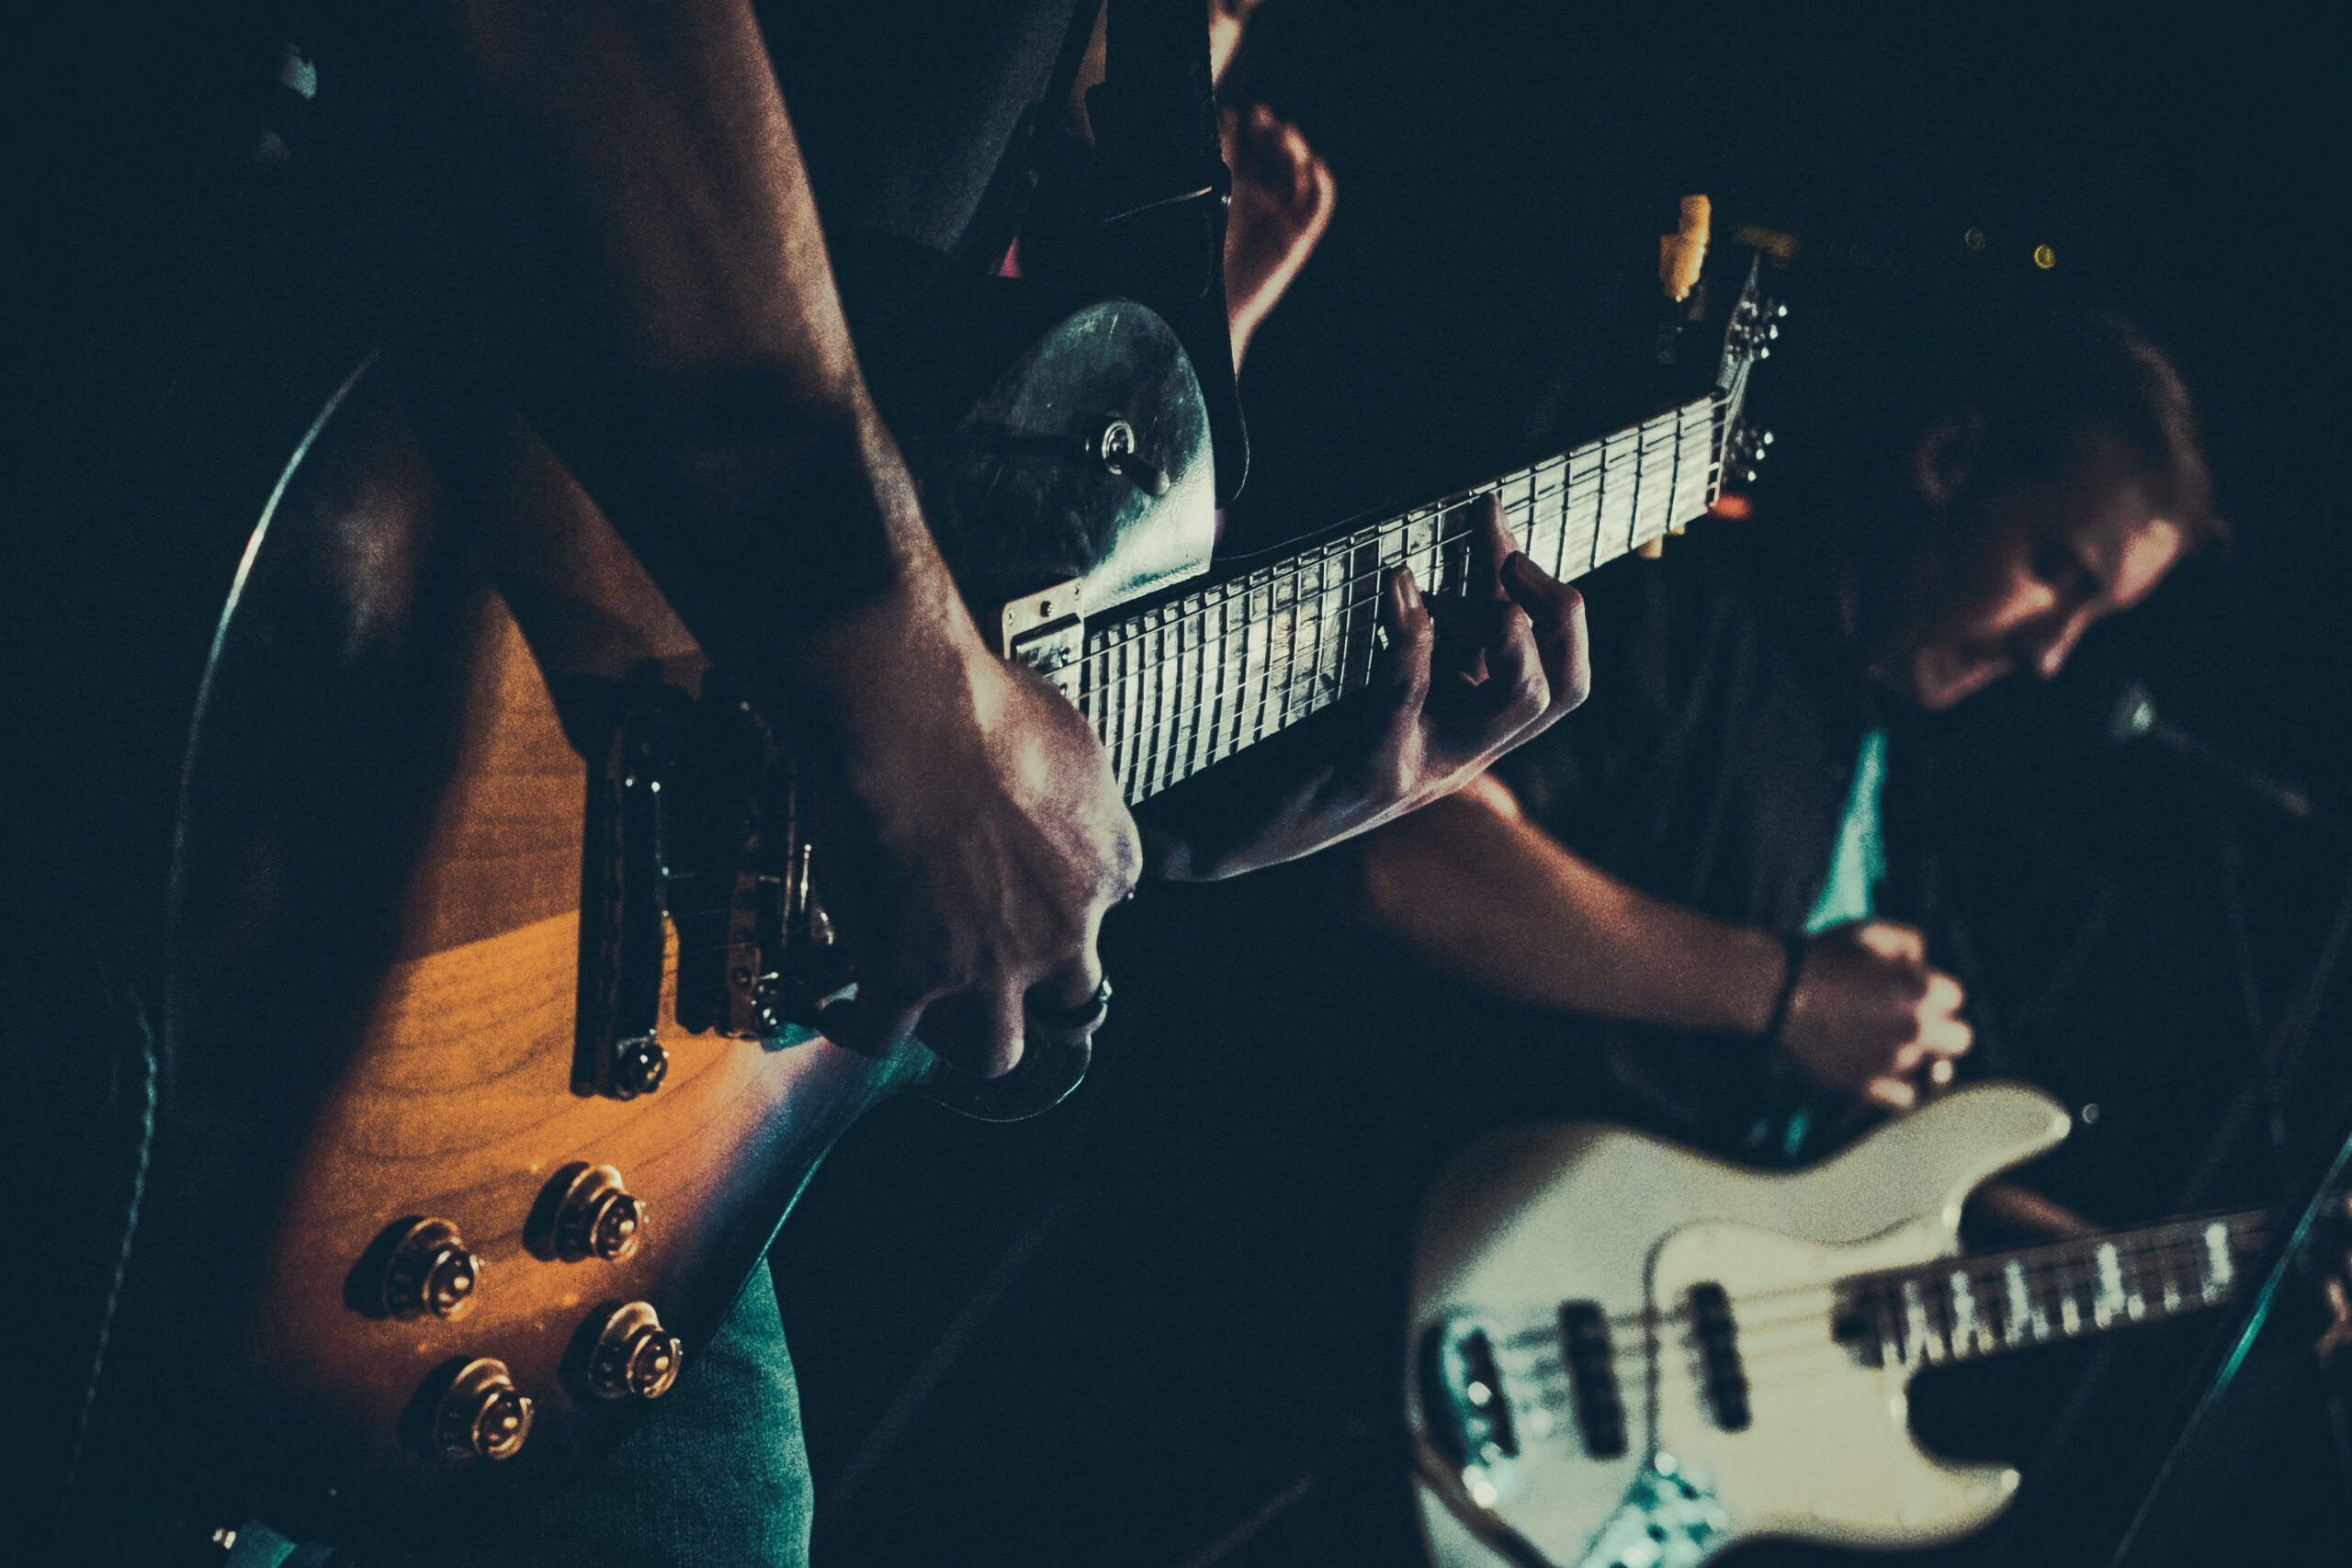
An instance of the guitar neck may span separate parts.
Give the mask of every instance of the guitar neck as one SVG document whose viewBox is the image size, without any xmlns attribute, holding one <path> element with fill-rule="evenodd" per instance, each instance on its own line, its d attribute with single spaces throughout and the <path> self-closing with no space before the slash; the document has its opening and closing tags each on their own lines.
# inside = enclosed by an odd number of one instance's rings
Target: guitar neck
<svg viewBox="0 0 2352 1568">
<path fill-rule="evenodd" d="M 1266 564 L 1244 564 L 1223 578 L 1087 628 L 1075 700 L 1108 750 L 1128 804 L 1137 803 L 1363 688 L 1371 679 L 1381 586 L 1388 570 L 1409 565 L 1425 593 L 1459 587 L 1469 566 L 1472 501 L 1491 492 L 1499 498 L 1507 525 L 1532 559 L 1564 580 L 1574 579 L 1696 519 L 1718 495 L 1724 438 L 1739 404 L 1736 388 L 1697 399 L 1652 419 L 1474 488 L 1374 523 L 1354 525 Z"/>
<path fill-rule="evenodd" d="M 1882 1365 L 1920 1366 L 1971 1359 L 2157 1320 L 2220 1304 L 2236 1296 L 2267 1246 L 2271 1215 L 2265 1211 L 2169 1222 L 2141 1229 L 1855 1276 L 1839 1282 L 1837 1334 Z"/>
</svg>

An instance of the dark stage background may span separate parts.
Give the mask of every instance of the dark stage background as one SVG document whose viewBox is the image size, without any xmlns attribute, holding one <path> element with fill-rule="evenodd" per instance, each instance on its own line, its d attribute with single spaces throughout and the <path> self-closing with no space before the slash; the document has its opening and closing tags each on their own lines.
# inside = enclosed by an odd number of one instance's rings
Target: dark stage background
<svg viewBox="0 0 2352 1568">
<path fill-rule="evenodd" d="M 2346 351 L 2338 224 L 2342 44 L 2299 6 L 1674 7 L 1267 0 L 1245 73 L 1331 161 L 1340 193 L 1329 237 L 1259 336 L 1244 377 L 1256 461 L 1233 537 L 1264 543 L 1392 499 L 1420 499 L 1576 436 L 1584 343 L 1653 256 L 1662 194 L 1708 189 L 1722 244 L 1744 225 L 1790 237 L 1791 347 L 1837 301 L 1973 299 L 2051 290 L 2126 308 L 2177 350 L 2203 406 L 2222 504 L 2242 536 L 2233 560 L 2187 567 L 2143 610 L 2098 629 L 2064 681 L 1992 691 L 1936 727 L 1979 1028 L 2003 1061 L 2097 1115 L 2035 1177 L 2107 1224 L 2270 1199 L 2281 1185 L 2250 1079 L 2249 997 L 2268 1024 L 2313 961 L 2346 874 L 2343 854 L 2155 753 L 2098 746 L 2086 696 L 2126 671 L 2144 676 L 2171 716 L 2352 812 L 2339 462 Z M 1446 992 L 1351 925 L 1337 856 L 1224 886 L 1148 886 L 1104 936 L 1119 998 L 1090 1083 L 1054 1114 L 1005 1129 L 894 1104 L 855 1129 L 817 1178 L 774 1256 L 803 1386 L 822 1564 L 1407 1564 L 1419 1561 L 1396 1435 L 1407 1241 L 1419 1192 L 1452 1152 L 1503 1122 L 1577 1112 L 1589 1093 L 1536 1021 Z M 124 85 L 198 81 L 254 40 L 146 26 L 138 3 L 79 7 L 6 62 L 21 172 L 54 178 L 15 245 L 34 264 L 12 317 L 26 396 L 9 449 L 10 590 L 11 790 L 39 795 L 7 848 L 90 844 L 76 879 L 104 891 L 141 942 L 200 651 L 245 535 L 290 446 L 365 342 L 312 290 L 300 242 L 183 175 L 218 152 L 174 139 L 200 116 Z M 2106 1517 L 2171 1410 L 2212 1325 L 2193 1322 L 1922 1380 L 1918 1418 L 1942 1448 L 2025 1461 L 2033 1479 L 2010 1520 L 1933 1563 L 2063 1564 Z M 2183 1560 L 2346 1562 L 2352 1540 L 2318 1402 L 2307 1390 L 2266 1415 Z M 2284 1078 L 2289 1138 L 2309 1139 L 2352 1077 L 2341 985 Z M 191 500 L 131 550 L 105 531 L 167 481 Z M 163 678 L 132 668 L 142 641 L 190 651 Z M 1624 561 L 1586 585 L 1597 598 L 1643 564 Z M 2245 914 L 2242 965 L 2230 916 L 2233 864 Z M 2309 1382 L 2290 1343 L 2264 1368 Z M 1821 1560 L 1766 1546 L 1736 1563 Z"/>
<path fill-rule="evenodd" d="M 2233 559 L 2188 567 L 2144 610 L 2099 628 L 2064 681 L 1998 687 L 1936 727 L 1978 1024 L 1989 1049 L 2090 1114 L 2034 1179 L 2105 1224 L 2270 1197 L 2279 1183 L 2250 1086 L 2249 991 L 2270 1022 L 2317 953 L 2346 872 L 2341 853 L 2155 754 L 2098 746 L 2086 704 L 2122 671 L 2143 675 L 2173 719 L 2349 806 L 2339 465 L 2345 312 L 2333 296 L 2336 49 L 2278 6 L 2183 16 L 2120 6 L 1616 8 L 1477 3 L 1430 8 L 1272 0 L 1254 28 L 1248 78 L 1330 159 L 1340 195 L 1329 239 L 1259 337 L 1243 380 L 1256 457 L 1233 538 L 1262 544 L 1390 499 L 1415 500 L 1535 454 L 1573 398 L 1581 336 L 1657 231 L 1660 191 L 1709 189 L 1720 243 L 1747 225 L 1797 242 L 1781 286 L 1800 341 L 1811 309 L 1872 295 L 1917 306 L 2052 290 L 2129 310 L 2176 350 L 2201 401 L 2222 503 L 2242 537 Z M 775 1255 L 818 1479 L 820 1562 L 1409 1563 L 1419 1559 L 1394 1430 L 1408 1224 L 1422 1184 L 1476 1133 L 1519 1117 L 1575 1113 L 1584 1092 L 1534 1023 L 1446 993 L 1350 925 L 1336 868 L 1311 863 L 1222 887 L 1149 887 L 1105 936 L 1121 996 L 1094 1079 L 1054 1116 L 1013 1129 L 964 1126 L 925 1106 L 891 1106 L 854 1132 L 819 1177 Z M 1945 1450 L 2023 1461 L 2033 1478 L 2009 1521 L 1935 1562 L 2068 1563 L 2116 1504 L 2214 1325 L 2194 1323 L 1923 1379 L 1917 1416 Z M 2319 1402 L 2307 1392 L 2267 1415 L 2188 1560 L 2341 1561 L 2352 1546 Z M 2336 997 L 2290 1077 L 2290 1134 L 2311 1136 L 2345 1086 L 2346 1010 Z M 2245 976 L 2234 961 L 2223 867 L 2235 861 L 2246 916 Z M 1858 1561 L 1766 1545 L 1732 1562 Z"/>
</svg>

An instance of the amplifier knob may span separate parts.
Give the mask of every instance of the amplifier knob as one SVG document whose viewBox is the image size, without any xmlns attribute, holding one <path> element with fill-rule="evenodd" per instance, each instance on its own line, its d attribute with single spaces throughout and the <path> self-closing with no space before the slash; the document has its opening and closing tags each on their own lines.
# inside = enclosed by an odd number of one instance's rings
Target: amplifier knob
<svg viewBox="0 0 2352 1568">
<path fill-rule="evenodd" d="M 470 1361 L 460 1370 L 437 1406 L 434 1426 L 434 1443 L 446 1456 L 458 1459 L 478 1457 L 492 1461 L 507 1460 L 519 1451 L 530 1433 L 535 1403 L 517 1390 L 504 1363 L 486 1357 Z"/>
<path fill-rule="evenodd" d="M 593 1258 L 616 1262 L 632 1255 L 643 1238 L 648 1222 L 648 1205 L 626 1190 L 616 1168 L 579 1163 L 560 1169 L 547 1190 L 553 1214 L 547 1247 L 555 1258 L 571 1263 Z"/>
<path fill-rule="evenodd" d="M 587 1381 L 590 1391 L 601 1398 L 659 1398 L 673 1385 L 681 1367 L 684 1349 L 678 1338 L 662 1326 L 655 1310 L 647 1303 L 636 1301 L 616 1309 L 600 1330 L 588 1359 Z"/>
<path fill-rule="evenodd" d="M 388 1316 L 410 1319 L 428 1313 L 445 1319 L 456 1319 L 470 1309 L 478 1293 L 483 1265 L 467 1247 L 456 1226 L 446 1220 L 424 1218 L 413 1222 L 391 1245 L 382 1276 L 381 1304 Z"/>
</svg>

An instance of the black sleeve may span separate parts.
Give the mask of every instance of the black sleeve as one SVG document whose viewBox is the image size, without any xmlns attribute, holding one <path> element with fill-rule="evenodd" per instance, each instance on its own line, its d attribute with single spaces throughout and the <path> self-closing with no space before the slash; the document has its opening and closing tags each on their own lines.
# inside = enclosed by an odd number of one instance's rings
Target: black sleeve
<svg viewBox="0 0 2352 1568">
<path fill-rule="evenodd" d="M 1589 847 L 1617 816 L 1626 792 L 1652 771 L 1675 726 L 1679 666 L 1685 661 L 1675 658 L 1679 575 L 1668 563 L 1630 559 L 1603 570 L 1584 585 L 1590 647 L 1591 690 L 1587 701 L 1540 737 L 1498 761 L 1493 773 L 1517 795 L 1530 819 L 1572 847 Z"/>
</svg>

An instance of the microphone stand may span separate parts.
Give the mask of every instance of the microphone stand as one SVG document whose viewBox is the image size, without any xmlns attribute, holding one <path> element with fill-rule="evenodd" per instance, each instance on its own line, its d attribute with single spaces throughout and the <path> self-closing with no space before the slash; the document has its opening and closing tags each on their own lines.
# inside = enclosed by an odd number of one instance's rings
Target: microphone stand
<svg viewBox="0 0 2352 1568">
<path fill-rule="evenodd" d="M 2352 1181 L 2352 1092 L 2347 1092 L 2334 1112 L 2312 1174 L 2290 1187 L 2284 1211 L 2290 1222 L 2274 1245 L 2259 1285 L 2230 1330 L 2209 1345 L 2177 1430 L 2137 1492 L 2137 1504 L 2106 1530 L 2098 1558 L 2111 1568 L 2145 1568 L 2174 1560 L 2199 1538 L 2196 1499 L 2209 1495 L 2220 1451 L 2238 1435 L 2225 1420 L 2242 1370 L 2263 1335 L 2280 1292 L 2303 1264 L 2312 1236 Z M 2352 847 L 2352 832 L 2298 787 L 2278 781 L 2159 716 L 2150 692 L 2137 681 L 2123 682 L 2107 724 L 2108 739 L 2120 744 L 2147 739 L 2267 803 L 2291 819 L 2317 828 L 2340 845 Z M 2299 1064 L 2352 923 L 2352 869 L 2338 908 L 2308 977 L 2271 1031 L 2262 1031 L 2248 993 L 2256 1084 L 2267 1111 L 2271 1141 L 2283 1165 L 2289 1157 L 2275 1075 L 2279 1063 Z M 2338 1350 L 2327 1369 L 2329 1417 L 2347 1507 L 2352 1497 L 2352 1350 Z M 2245 947 L 2242 903 L 2233 886 L 2227 892 L 2238 943 Z M 2234 856 L 2224 875 L 2235 879 Z"/>
<path fill-rule="evenodd" d="M 2138 1502 L 2119 1528 L 2111 1528 L 2096 1560 L 2113 1568 L 2151 1568 L 2178 1560 L 2178 1554 L 2199 1543 L 2196 1481 L 2210 1479 L 2218 1450 L 2241 1435 L 2223 1420 L 2240 1373 L 2268 1323 L 2278 1296 L 2300 1268 L 2301 1257 L 2312 1235 L 2352 1176 L 2352 1095 L 2347 1095 L 2334 1113 L 2330 1150 L 2287 1213 L 2290 1223 L 2273 1246 L 2259 1285 L 2230 1331 L 2212 1341 L 2200 1365 L 2185 1420 L 2138 1492 Z M 2340 1402 L 2332 1413 L 2339 1439 L 2345 1435 Z"/>
</svg>

